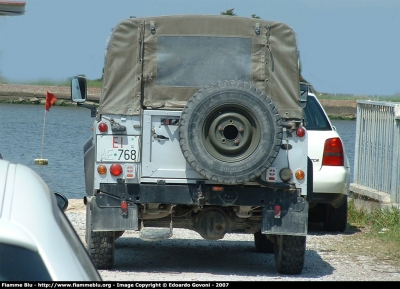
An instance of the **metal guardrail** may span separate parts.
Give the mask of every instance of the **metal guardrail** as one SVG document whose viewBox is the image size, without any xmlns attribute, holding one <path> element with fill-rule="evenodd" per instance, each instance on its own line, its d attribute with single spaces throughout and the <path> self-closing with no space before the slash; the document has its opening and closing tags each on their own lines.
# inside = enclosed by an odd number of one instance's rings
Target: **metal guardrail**
<svg viewBox="0 0 400 289">
<path fill-rule="evenodd" d="M 350 191 L 360 194 L 373 199 L 379 202 L 397 206 L 400 202 L 400 103 L 375 101 L 363 101 L 359 100 L 357 103 L 356 133 L 354 171 L 354 182 L 350 187 Z"/>
</svg>

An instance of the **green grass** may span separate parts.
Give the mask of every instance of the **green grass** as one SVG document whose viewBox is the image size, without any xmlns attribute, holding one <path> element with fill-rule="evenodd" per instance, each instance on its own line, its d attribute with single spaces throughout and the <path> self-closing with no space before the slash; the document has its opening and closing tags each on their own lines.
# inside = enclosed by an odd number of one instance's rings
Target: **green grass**
<svg viewBox="0 0 400 289">
<path fill-rule="evenodd" d="M 28 85 L 49 86 L 70 86 L 70 80 L 60 81 L 56 81 L 43 79 L 35 81 L 25 82 L 10 82 L 5 79 L 0 79 L 0 83 L 3 84 L 17 84 Z M 87 86 L 90 87 L 101 88 L 102 86 L 102 79 L 92 80 L 87 79 Z"/>
<path fill-rule="evenodd" d="M 318 99 L 335 100 L 370 100 L 381 101 L 396 102 L 400 102 L 400 95 L 385 96 L 369 95 L 360 95 L 340 94 L 336 94 L 320 93 L 316 93 Z"/>
<path fill-rule="evenodd" d="M 35 81 L 31 81 L 27 82 L 25 81 L 21 82 L 17 82 L 13 81 L 13 82 L 8 81 L 5 79 L 0 79 L 0 83 L 3 84 L 14 84 L 29 85 L 48 86 L 69 86 L 70 84 L 70 82 L 68 80 L 64 81 L 56 81 L 43 79 Z"/>
<path fill-rule="evenodd" d="M 349 201 L 348 214 L 348 223 L 352 229 L 363 232 L 359 237 L 370 243 L 380 258 L 387 258 L 400 265 L 400 210 L 396 207 L 377 209 L 373 211 L 369 212 L 361 209 L 357 209 L 354 205 L 354 200 Z"/>
<path fill-rule="evenodd" d="M 100 80 L 87 80 L 87 86 L 90 87 L 101 88 L 102 86 L 102 80 L 98 79 Z"/>
<path fill-rule="evenodd" d="M 356 115 L 344 115 L 346 116 L 338 115 L 329 115 L 329 118 L 332 120 L 356 120 Z"/>
</svg>

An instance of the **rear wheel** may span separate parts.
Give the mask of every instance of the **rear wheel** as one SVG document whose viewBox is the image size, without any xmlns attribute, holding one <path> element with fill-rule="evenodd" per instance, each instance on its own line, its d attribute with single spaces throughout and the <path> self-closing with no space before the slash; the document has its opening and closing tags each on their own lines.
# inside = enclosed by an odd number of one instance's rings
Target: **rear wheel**
<svg viewBox="0 0 400 289">
<path fill-rule="evenodd" d="M 256 250 L 261 253 L 274 253 L 274 243 L 270 240 L 269 240 L 265 234 L 261 233 L 261 231 L 257 231 L 259 232 L 254 233 L 254 239 Z"/>
<path fill-rule="evenodd" d="M 103 231 L 97 232 L 91 231 L 89 234 L 88 250 L 93 262 L 97 269 L 111 269 L 114 262 L 115 240 L 115 235 L 113 231 Z"/>
<path fill-rule="evenodd" d="M 92 219 L 90 206 L 91 205 L 87 204 L 86 221 L 86 233 L 85 237 L 87 245 L 88 252 L 91 257 L 94 264 L 97 269 L 111 269 L 114 263 L 115 243 L 116 235 L 114 231 L 104 231 L 94 232 L 92 229 L 92 224 L 91 219 Z"/>
<path fill-rule="evenodd" d="M 305 255 L 306 249 L 306 236 L 280 235 L 276 236 L 276 240 L 274 248 L 275 260 L 275 264 L 278 272 L 282 274 L 291 274 L 289 275 L 301 274 L 304 266 Z"/>
<path fill-rule="evenodd" d="M 333 206 L 327 205 L 326 208 L 326 217 L 324 221 L 324 229 L 327 231 L 335 231 L 344 232 L 346 228 L 347 224 L 348 207 L 348 203 L 347 198 L 346 198 L 344 203 L 339 207 L 335 209 Z"/>
</svg>

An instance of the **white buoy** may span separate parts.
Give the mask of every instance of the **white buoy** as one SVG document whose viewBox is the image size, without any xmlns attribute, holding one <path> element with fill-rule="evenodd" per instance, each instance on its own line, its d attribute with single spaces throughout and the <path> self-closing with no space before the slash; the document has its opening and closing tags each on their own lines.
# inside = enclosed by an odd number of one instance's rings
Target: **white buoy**
<svg viewBox="0 0 400 289">
<path fill-rule="evenodd" d="M 38 159 L 34 159 L 35 164 L 42 165 L 48 165 L 48 159 L 36 158 Z"/>
</svg>

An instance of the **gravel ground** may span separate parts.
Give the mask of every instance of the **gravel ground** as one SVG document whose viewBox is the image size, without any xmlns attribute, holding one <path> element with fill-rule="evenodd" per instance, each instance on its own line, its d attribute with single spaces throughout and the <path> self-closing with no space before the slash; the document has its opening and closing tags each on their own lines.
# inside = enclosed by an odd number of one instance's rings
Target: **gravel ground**
<svg viewBox="0 0 400 289">
<path fill-rule="evenodd" d="M 276 272 L 273 254 L 267 254 L 257 253 L 254 246 L 253 235 L 245 234 L 227 234 L 223 240 L 213 241 L 204 240 L 195 232 L 183 229 L 174 229 L 174 236 L 168 240 L 150 242 L 141 240 L 136 232 L 128 231 L 120 238 L 116 242 L 115 262 L 112 270 L 99 270 L 104 281 L 222 281 L 226 282 L 235 281 L 400 281 L 400 266 L 396 266 L 392 261 L 385 258 L 379 258 L 365 247 L 371 245 L 354 243 L 360 238 L 354 238 L 355 234 L 363 234 L 359 232 L 348 230 L 340 234 L 329 234 L 316 228 L 310 228 L 307 238 L 307 248 L 304 268 L 302 275 L 283 275 Z M 66 213 L 74 227 L 83 241 L 85 228 L 85 210 L 82 200 L 69 200 L 70 203 Z M 365 250 L 358 250 L 363 246 Z"/>
</svg>

